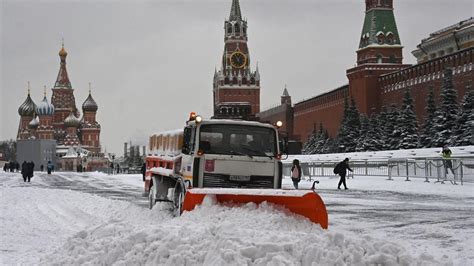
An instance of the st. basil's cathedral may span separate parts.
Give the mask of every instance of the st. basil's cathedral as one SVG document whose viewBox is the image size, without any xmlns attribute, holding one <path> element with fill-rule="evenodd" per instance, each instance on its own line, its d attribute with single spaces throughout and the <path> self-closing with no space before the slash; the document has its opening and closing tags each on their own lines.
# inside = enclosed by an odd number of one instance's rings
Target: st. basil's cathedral
<svg viewBox="0 0 474 266">
<path fill-rule="evenodd" d="M 52 91 L 51 103 L 48 102 L 45 86 L 43 99 L 37 106 L 31 98 L 29 84 L 27 98 L 18 109 L 20 120 L 17 136 L 19 161 L 28 160 L 36 161 L 37 169 L 41 163 L 45 166 L 48 161 L 54 162 L 59 170 L 76 170 L 80 166 L 88 170 L 93 170 L 107 166 L 101 151 L 100 140 L 101 125 L 96 120 L 98 105 L 92 96 L 90 87 L 88 96 L 82 104 L 82 118 L 75 102 L 74 92 L 68 74 L 66 66 L 66 58 L 68 54 L 63 45 L 59 52 L 60 66 L 58 75 Z"/>
</svg>

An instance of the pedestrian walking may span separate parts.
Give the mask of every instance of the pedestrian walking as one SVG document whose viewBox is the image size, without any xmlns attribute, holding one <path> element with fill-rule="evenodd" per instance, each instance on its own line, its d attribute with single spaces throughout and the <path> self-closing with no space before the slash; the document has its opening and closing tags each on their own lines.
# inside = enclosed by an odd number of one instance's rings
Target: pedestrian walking
<svg viewBox="0 0 474 266">
<path fill-rule="evenodd" d="M 5 163 L 3 167 L 4 172 L 7 172 L 9 168 L 9 163 Z"/>
<path fill-rule="evenodd" d="M 347 188 L 348 190 L 346 183 L 346 176 L 347 172 L 346 170 L 353 172 L 353 170 L 349 167 L 348 162 L 349 162 L 349 158 L 345 158 L 344 160 L 338 163 L 334 169 L 334 173 L 339 175 L 340 177 L 340 179 L 338 184 L 338 188 L 339 190 L 342 183 L 347 191 Z"/>
<path fill-rule="evenodd" d="M 24 181 L 25 183 L 27 179 L 28 163 L 25 161 L 24 161 L 21 166 L 21 173 Z"/>
<path fill-rule="evenodd" d="M 48 161 L 47 166 L 47 173 L 50 175 L 53 170 L 53 165 L 51 161 Z"/>
<path fill-rule="evenodd" d="M 445 146 L 444 144 L 442 151 L 443 163 L 445 170 L 445 178 L 447 178 L 448 173 L 448 169 L 450 169 L 450 170 L 453 175 L 453 184 L 457 184 L 455 180 L 455 173 L 453 169 L 452 159 L 451 158 L 452 152 L 449 148 L 447 144 Z"/>
<path fill-rule="evenodd" d="M 142 177 L 143 181 L 145 181 L 146 169 L 146 163 L 143 163 L 141 169 Z"/>
<path fill-rule="evenodd" d="M 14 161 L 10 161 L 9 166 L 9 168 L 10 172 L 14 172 L 15 171 L 16 165 Z"/>
<path fill-rule="evenodd" d="M 44 165 L 42 163 L 40 166 L 40 170 L 42 173 L 44 169 Z"/>
<path fill-rule="evenodd" d="M 34 167 L 35 165 L 33 161 L 32 161 L 28 163 L 27 164 L 27 182 L 30 182 L 31 179 L 34 175 Z"/>
<path fill-rule="evenodd" d="M 291 178 L 293 182 L 295 189 L 298 189 L 298 184 L 301 180 L 301 173 L 302 175 L 300 164 L 298 159 L 294 159 L 293 162 L 291 170 Z"/>
</svg>

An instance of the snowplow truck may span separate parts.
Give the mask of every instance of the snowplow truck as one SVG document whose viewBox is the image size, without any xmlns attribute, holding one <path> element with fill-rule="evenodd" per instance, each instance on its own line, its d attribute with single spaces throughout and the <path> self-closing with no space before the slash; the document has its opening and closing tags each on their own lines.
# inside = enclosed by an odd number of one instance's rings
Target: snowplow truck
<svg viewBox="0 0 474 266">
<path fill-rule="evenodd" d="M 149 140 L 149 151 L 146 161 L 145 192 L 148 196 L 150 209 L 159 201 L 166 201 L 171 202 L 176 215 L 180 215 L 184 211 L 190 211 L 203 202 L 206 196 L 214 197 L 216 201 L 236 205 L 252 202 L 258 204 L 267 202 L 282 206 L 292 212 L 309 218 L 312 222 L 320 224 L 324 228 L 328 228 L 328 216 L 324 202 L 314 190 L 304 190 L 282 189 L 283 172 L 279 144 L 277 126 L 251 121 L 213 119 L 205 120 L 192 113 L 184 128 L 180 130 L 162 132 L 152 135 Z"/>
</svg>

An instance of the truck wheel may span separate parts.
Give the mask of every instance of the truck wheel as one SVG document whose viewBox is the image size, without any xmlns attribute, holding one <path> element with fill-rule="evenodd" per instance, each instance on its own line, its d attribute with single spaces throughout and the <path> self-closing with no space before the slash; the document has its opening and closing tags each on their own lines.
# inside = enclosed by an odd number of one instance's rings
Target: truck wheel
<svg viewBox="0 0 474 266">
<path fill-rule="evenodd" d="M 149 196 L 149 209 L 152 209 L 155 204 L 156 204 L 155 195 L 154 186 L 150 188 L 149 194 L 148 198 Z"/>
<path fill-rule="evenodd" d="M 176 196 L 174 215 L 176 216 L 180 216 L 182 211 L 184 198 L 184 194 L 183 190 L 180 190 Z"/>
</svg>

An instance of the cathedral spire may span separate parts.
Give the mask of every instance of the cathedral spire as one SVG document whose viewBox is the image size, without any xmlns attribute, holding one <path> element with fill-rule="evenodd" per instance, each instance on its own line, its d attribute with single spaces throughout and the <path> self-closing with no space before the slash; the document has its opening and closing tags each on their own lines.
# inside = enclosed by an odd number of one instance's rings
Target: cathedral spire
<svg viewBox="0 0 474 266">
<path fill-rule="evenodd" d="M 233 0 L 232 3 L 231 10 L 229 18 L 229 21 L 237 21 L 242 20 L 241 12 L 240 7 L 239 0 Z"/>
<path fill-rule="evenodd" d="M 66 67 L 66 58 L 68 54 L 64 47 L 64 40 L 63 40 L 61 49 L 59 52 L 60 59 L 61 59 L 59 72 L 55 84 L 54 88 L 72 88 L 68 75 Z"/>
</svg>

